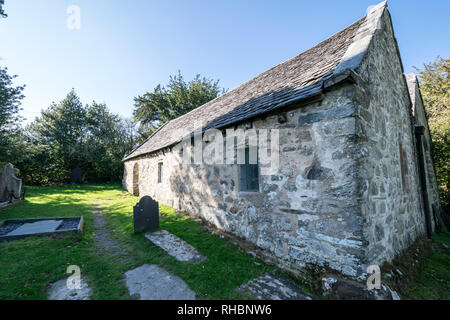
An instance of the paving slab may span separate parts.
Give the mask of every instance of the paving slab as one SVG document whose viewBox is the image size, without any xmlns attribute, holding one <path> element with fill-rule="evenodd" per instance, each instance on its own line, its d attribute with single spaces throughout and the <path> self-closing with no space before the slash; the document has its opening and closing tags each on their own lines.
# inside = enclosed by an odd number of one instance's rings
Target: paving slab
<svg viewBox="0 0 450 320">
<path fill-rule="evenodd" d="M 84 278 L 80 279 L 81 289 L 69 289 L 67 286 L 67 279 L 60 280 L 52 284 L 50 288 L 49 287 L 48 298 L 50 300 L 89 300 L 92 292 Z"/>
<path fill-rule="evenodd" d="M 195 294 L 181 278 L 173 275 L 156 265 L 151 265 L 145 264 L 135 269 L 127 271 L 125 274 L 125 283 L 132 297 L 138 300 L 196 300 Z"/>
<path fill-rule="evenodd" d="M 43 220 L 45 221 L 41 221 L 30 223 L 26 223 L 21 226 L 18 228 L 7 234 L 7 236 L 14 236 L 27 235 L 44 233 L 53 232 L 64 222 L 61 220 Z"/>
<path fill-rule="evenodd" d="M 145 237 L 156 245 L 160 247 L 166 251 L 170 255 L 174 257 L 178 260 L 184 262 L 197 263 L 206 260 L 206 257 L 200 254 L 194 247 L 178 237 L 172 234 L 165 230 L 155 232 L 144 235 Z"/>
<path fill-rule="evenodd" d="M 238 291 L 251 296 L 260 300 L 314 300 L 314 297 L 305 293 L 299 286 L 288 280 L 273 274 L 268 273 L 244 284 L 238 288 Z"/>
</svg>

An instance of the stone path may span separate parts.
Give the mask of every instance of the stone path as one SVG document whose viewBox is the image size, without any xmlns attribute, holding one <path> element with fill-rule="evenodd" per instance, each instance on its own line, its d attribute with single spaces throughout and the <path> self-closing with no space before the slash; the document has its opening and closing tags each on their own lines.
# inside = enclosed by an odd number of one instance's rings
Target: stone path
<svg viewBox="0 0 450 320">
<path fill-rule="evenodd" d="M 91 294 L 91 290 L 83 277 L 80 281 L 81 287 L 80 289 L 67 289 L 67 280 L 63 279 L 53 283 L 49 289 L 49 293 L 48 300 L 88 300 Z"/>
<path fill-rule="evenodd" d="M 126 251 L 122 249 L 118 241 L 112 238 L 105 219 L 104 214 L 99 208 L 98 204 L 94 204 L 94 210 L 93 208 L 94 217 L 93 221 L 94 229 L 94 236 L 95 244 L 99 252 L 103 254 L 108 254 L 119 257 L 122 262 L 127 262 L 132 259 Z"/>
<path fill-rule="evenodd" d="M 206 260 L 206 257 L 200 254 L 194 247 L 178 237 L 172 234 L 165 230 L 155 232 L 151 233 L 145 235 L 145 237 L 156 245 L 160 247 L 166 251 L 170 255 L 174 257 L 178 260 L 184 262 L 197 263 Z"/>
<path fill-rule="evenodd" d="M 125 274 L 125 282 L 130 294 L 134 299 L 141 300 L 196 300 L 195 292 L 191 290 L 182 279 L 169 273 L 156 265 L 151 265 L 145 264 L 135 269 L 127 271 Z"/>
<path fill-rule="evenodd" d="M 300 287 L 288 280 L 273 274 L 268 273 L 244 284 L 238 288 L 238 291 L 251 296 L 260 300 L 313 300 L 314 298 L 303 291 Z"/>
</svg>

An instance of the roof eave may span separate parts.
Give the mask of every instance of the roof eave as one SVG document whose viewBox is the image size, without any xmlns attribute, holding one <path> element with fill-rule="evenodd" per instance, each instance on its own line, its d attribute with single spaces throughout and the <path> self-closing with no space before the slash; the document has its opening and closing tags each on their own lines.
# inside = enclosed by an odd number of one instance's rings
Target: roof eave
<svg viewBox="0 0 450 320">
<path fill-rule="evenodd" d="M 259 117 L 265 116 L 276 111 L 279 111 L 293 105 L 308 104 L 322 100 L 324 93 L 330 91 L 335 87 L 342 84 L 347 83 L 353 84 L 359 82 L 359 76 L 352 69 L 347 69 L 337 74 L 333 74 L 326 78 L 304 89 L 319 88 L 316 90 L 312 90 L 307 94 L 286 102 L 264 112 L 256 113 L 238 121 L 230 122 L 211 127 L 205 127 L 204 131 L 211 128 L 221 129 Z M 180 140 L 162 147 L 161 148 L 131 156 L 132 152 L 121 161 L 126 162 L 145 155 L 154 153 L 166 148 L 169 148 L 181 142 L 182 138 Z M 133 152 L 139 148 L 139 145 Z M 152 137 L 150 136 L 146 141 Z M 154 134 L 159 130 L 158 129 Z"/>
</svg>

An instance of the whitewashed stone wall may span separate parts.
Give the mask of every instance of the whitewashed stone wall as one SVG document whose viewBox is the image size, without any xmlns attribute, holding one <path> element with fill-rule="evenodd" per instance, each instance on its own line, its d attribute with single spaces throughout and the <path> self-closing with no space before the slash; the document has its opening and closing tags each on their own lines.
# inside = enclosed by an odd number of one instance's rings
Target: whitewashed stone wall
<svg viewBox="0 0 450 320">
<path fill-rule="evenodd" d="M 356 101 L 359 110 L 357 118 L 358 146 L 358 172 L 360 208 L 364 221 L 363 231 L 366 251 L 364 260 L 368 264 L 381 264 L 385 261 L 389 261 L 406 248 L 420 235 L 426 235 L 426 224 L 421 197 L 412 114 L 410 100 L 400 58 L 398 54 L 389 13 L 385 11 L 380 27 L 370 45 L 369 52 L 357 72 L 363 80 L 357 88 Z M 406 150 L 407 163 L 406 187 L 402 181 L 400 145 Z"/>
<path fill-rule="evenodd" d="M 360 264 L 363 251 L 362 222 L 356 197 L 358 183 L 355 177 L 355 148 L 354 87 L 349 85 L 328 93 L 322 101 L 287 112 L 287 122 L 279 124 L 277 115 L 253 121 L 252 126 L 256 129 L 280 128 L 280 171 L 272 176 L 260 176 L 260 192 L 239 192 L 238 165 L 182 165 L 179 156 L 179 146 L 125 162 L 124 186 L 131 192 L 132 188 L 133 166 L 137 162 L 139 166 L 140 195 L 150 195 L 166 205 L 177 207 L 192 215 L 199 216 L 220 228 L 247 240 L 275 256 L 281 266 L 290 269 L 328 267 L 353 277 L 363 276 L 363 269 Z M 158 162 L 163 162 L 163 182 L 157 184 Z M 250 124 L 241 124 L 242 129 Z"/>
</svg>

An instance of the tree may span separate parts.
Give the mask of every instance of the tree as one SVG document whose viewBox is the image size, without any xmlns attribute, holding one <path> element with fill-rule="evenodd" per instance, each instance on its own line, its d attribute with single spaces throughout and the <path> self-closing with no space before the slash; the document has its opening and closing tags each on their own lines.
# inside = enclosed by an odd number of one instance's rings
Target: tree
<svg viewBox="0 0 450 320">
<path fill-rule="evenodd" d="M 59 103 L 53 103 L 47 110 L 42 111 L 41 118 L 38 118 L 30 127 L 32 142 L 47 151 L 51 166 L 47 170 L 52 173 L 52 179 L 61 180 L 67 179 L 70 175 L 72 169 L 78 167 L 83 168 L 87 166 L 87 152 L 86 147 L 87 133 L 85 129 L 86 115 L 86 111 L 75 91 L 73 90 Z"/>
<path fill-rule="evenodd" d="M 20 102 L 25 96 L 21 93 L 26 86 L 17 86 L 17 87 L 13 85 L 13 79 L 17 77 L 16 75 L 10 76 L 7 71 L 9 69 L 0 67 L 0 134 L 4 133 L 10 125 L 16 123 L 19 119 L 18 113 L 19 111 Z"/>
<path fill-rule="evenodd" d="M 174 119 L 208 102 L 217 97 L 226 91 L 219 87 L 219 80 L 215 81 L 207 78 L 201 78 L 199 74 L 191 81 L 186 84 L 180 72 L 178 72 L 178 75 L 170 76 L 169 83 L 166 87 L 158 85 L 154 88 L 153 92 L 148 92 L 135 98 L 134 120 L 139 123 L 139 133 L 145 138 L 149 136 L 154 130 L 167 121 Z"/>
<path fill-rule="evenodd" d="M 7 16 L 3 9 L 2 8 L 3 4 L 4 6 L 4 0 L 0 0 L 0 18 L 6 18 Z"/>
<path fill-rule="evenodd" d="M 21 137 L 22 144 L 18 144 L 18 149 L 28 156 L 23 161 L 23 175 L 28 184 L 39 184 L 62 183 L 68 182 L 73 168 L 81 167 L 86 175 L 87 182 L 102 182 L 119 181 L 123 173 L 122 159 L 136 144 L 137 138 L 136 127 L 130 120 L 122 119 L 118 115 L 111 113 L 105 104 L 100 104 L 94 101 L 89 105 L 84 106 L 73 89 L 61 102 L 52 104 L 47 110 L 42 111 L 41 116 L 26 128 L 25 132 Z"/>
<path fill-rule="evenodd" d="M 416 68 L 419 74 L 419 78 L 431 135 L 432 137 L 432 154 L 436 172 L 436 175 L 440 191 L 441 203 L 446 213 L 445 218 L 448 226 L 450 221 L 450 119 L 450 59 L 445 59 L 437 57 L 434 62 L 424 65 L 423 69 Z"/>
<path fill-rule="evenodd" d="M 136 131 L 131 129 L 136 127 L 128 120 L 123 119 L 116 115 L 111 113 L 105 104 L 99 104 L 94 101 L 90 106 L 87 106 L 87 131 L 89 135 L 87 140 L 89 160 L 91 165 L 91 172 L 90 176 L 95 176 L 97 180 L 106 181 L 115 181 L 121 178 L 123 173 L 123 168 L 122 159 L 133 147 L 136 143 Z"/>
<path fill-rule="evenodd" d="M 18 129 L 17 127 L 20 119 L 18 113 L 20 109 L 20 104 L 24 96 L 22 92 L 25 86 L 14 86 L 12 80 L 18 76 L 10 76 L 7 71 L 7 68 L 0 68 L 0 164 L 8 161 L 6 154 L 12 140 L 9 136 L 11 132 Z"/>
</svg>

